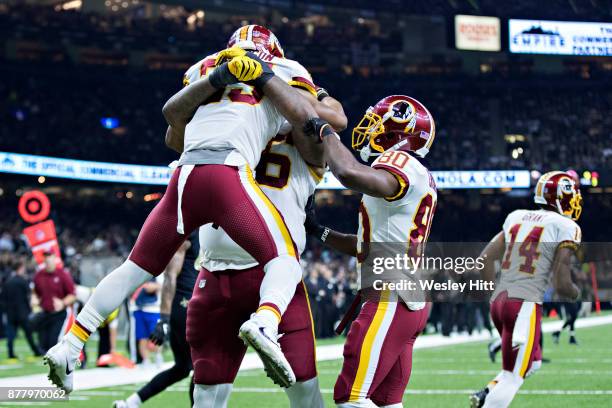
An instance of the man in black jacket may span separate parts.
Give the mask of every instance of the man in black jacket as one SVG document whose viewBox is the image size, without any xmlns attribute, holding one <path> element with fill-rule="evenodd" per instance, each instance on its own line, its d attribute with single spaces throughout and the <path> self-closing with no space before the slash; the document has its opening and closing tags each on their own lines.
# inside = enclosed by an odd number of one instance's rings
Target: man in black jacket
<svg viewBox="0 0 612 408">
<path fill-rule="evenodd" d="M 7 336 L 8 358 L 13 359 L 17 358 L 14 352 L 14 340 L 17 334 L 17 330 L 20 326 L 24 332 L 29 345 L 35 356 L 41 356 L 42 354 L 38 346 L 34 341 L 28 319 L 30 312 L 30 284 L 27 276 L 25 260 L 21 259 L 16 262 L 15 270 L 6 282 L 2 291 L 2 299 L 5 305 L 7 320 Z"/>
</svg>

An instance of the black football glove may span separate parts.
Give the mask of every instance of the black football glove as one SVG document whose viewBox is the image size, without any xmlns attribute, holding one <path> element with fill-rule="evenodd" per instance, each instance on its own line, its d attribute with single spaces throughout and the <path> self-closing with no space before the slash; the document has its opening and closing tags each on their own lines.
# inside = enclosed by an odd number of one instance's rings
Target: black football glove
<svg viewBox="0 0 612 408">
<path fill-rule="evenodd" d="M 308 198 L 307 204 L 305 208 L 306 218 L 304 223 L 305 229 L 307 234 L 313 236 L 319 240 L 319 241 L 324 242 L 327 237 L 329 233 L 329 229 L 319 224 L 316 215 L 314 199 L 314 194 Z"/>
<path fill-rule="evenodd" d="M 161 314 L 159 319 L 154 329 L 149 338 L 152 343 L 158 346 L 162 346 L 169 338 L 169 315 L 165 314 Z"/>
<path fill-rule="evenodd" d="M 330 124 L 326 121 L 322 119 L 317 117 L 318 118 L 311 118 L 307 120 L 303 127 L 303 131 L 306 136 L 316 138 L 316 143 L 321 143 L 326 136 L 335 135 L 339 140 L 339 137 L 334 130 Z"/>
</svg>

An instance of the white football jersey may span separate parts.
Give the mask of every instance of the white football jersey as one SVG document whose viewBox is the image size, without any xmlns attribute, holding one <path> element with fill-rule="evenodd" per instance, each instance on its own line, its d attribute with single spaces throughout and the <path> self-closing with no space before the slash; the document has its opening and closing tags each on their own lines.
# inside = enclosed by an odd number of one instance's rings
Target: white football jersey
<svg viewBox="0 0 612 408">
<path fill-rule="evenodd" d="M 544 293 L 550 285 L 552 273 L 552 266 L 557 248 L 561 245 L 577 248 L 581 241 L 581 229 L 574 221 L 553 211 L 541 210 L 516 210 L 508 215 L 503 226 L 503 230 L 506 248 L 501 264 L 501 269 L 495 291 L 492 300 L 502 291 L 508 291 L 508 297 L 517 298 L 539 303 L 543 301 Z"/>
<path fill-rule="evenodd" d="M 434 179 L 426 167 L 421 164 L 416 158 L 403 151 L 389 151 L 384 153 L 373 162 L 371 167 L 390 171 L 398 180 L 402 188 L 395 197 L 381 198 L 364 195 L 361 202 L 359 213 L 358 246 L 358 272 L 361 273 L 361 264 L 367 259 L 369 243 L 406 243 L 407 253 L 417 257 L 428 238 L 437 201 L 437 192 Z M 403 297 L 407 305 L 414 310 L 425 308 L 425 303 Z"/>
<path fill-rule="evenodd" d="M 306 217 L 305 209 L 309 196 L 314 193 L 320 178 L 314 171 L 302 158 L 297 149 L 292 143 L 289 135 L 287 142 L 272 141 L 262 154 L 260 162 L 255 171 L 256 180 L 263 191 L 279 211 L 283 217 L 299 253 L 303 252 L 306 242 L 304 223 Z M 256 266 L 257 262 L 241 247 L 232 240 L 220 227 L 216 228 L 210 224 L 200 227 L 200 244 L 202 256 L 202 266 L 210 271 L 216 271 L 232 269 L 244 269 Z"/>
<path fill-rule="evenodd" d="M 211 150 L 237 150 L 253 169 L 259 161 L 260 155 L 268 143 L 281 129 L 284 119 L 269 99 L 253 87 L 243 83 L 237 83 L 220 90 L 196 110 L 195 115 L 186 126 L 184 148 L 185 152 L 202 149 Z M 293 86 L 303 88 L 316 95 L 310 74 L 302 65 L 295 61 L 260 53 L 260 57 L 271 65 L 275 74 Z M 205 58 L 189 68 L 185 74 L 183 82 L 187 85 L 207 76 L 215 69 L 214 65 L 216 53 Z M 243 163 L 227 163 L 237 165 Z"/>
</svg>

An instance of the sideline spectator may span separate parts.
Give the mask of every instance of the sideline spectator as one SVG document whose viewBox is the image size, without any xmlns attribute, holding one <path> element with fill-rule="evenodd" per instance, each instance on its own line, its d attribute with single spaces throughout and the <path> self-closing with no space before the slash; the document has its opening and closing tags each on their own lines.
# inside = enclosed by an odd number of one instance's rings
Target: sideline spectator
<svg viewBox="0 0 612 408">
<path fill-rule="evenodd" d="M 151 280 L 143 285 L 135 300 L 136 308 L 133 314 L 135 323 L 135 335 L 138 346 L 138 351 L 142 359 L 143 364 L 148 364 L 150 351 L 149 346 L 149 338 L 153 331 L 160 317 L 160 307 L 161 301 L 160 297 L 161 285 L 156 278 L 151 278 Z"/>
<path fill-rule="evenodd" d="M 15 270 L 2 287 L 2 300 L 5 306 L 7 343 L 8 355 L 8 359 L 18 359 L 14 351 L 14 343 L 19 327 L 23 330 L 30 348 L 35 356 L 42 356 L 41 351 L 34 340 L 30 326 L 29 319 L 29 315 L 31 311 L 30 304 L 30 283 L 27 276 L 26 261 L 22 258 L 17 261 L 15 266 Z"/>
<path fill-rule="evenodd" d="M 67 316 L 66 309 L 74 303 L 76 299 L 74 282 L 69 272 L 62 267 L 58 267 L 56 256 L 52 251 L 44 252 L 44 269 L 36 273 L 34 277 L 34 290 L 38 298 L 43 311 L 36 323 L 40 347 L 44 353 L 57 343 Z"/>
</svg>

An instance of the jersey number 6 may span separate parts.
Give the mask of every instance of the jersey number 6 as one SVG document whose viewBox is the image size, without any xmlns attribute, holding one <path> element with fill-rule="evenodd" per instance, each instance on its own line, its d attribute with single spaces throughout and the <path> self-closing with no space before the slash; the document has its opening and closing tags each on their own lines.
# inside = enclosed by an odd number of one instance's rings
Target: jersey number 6
<svg viewBox="0 0 612 408">
<path fill-rule="evenodd" d="M 276 189 L 282 189 L 287 186 L 291 170 L 291 161 L 289 157 L 283 154 L 271 152 L 271 144 L 262 153 L 260 160 L 256 168 L 256 180 L 260 185 L 264 185 Z"/>
</svg>

